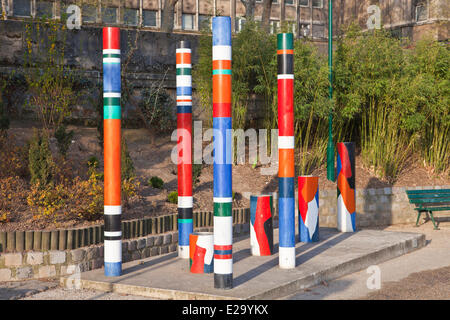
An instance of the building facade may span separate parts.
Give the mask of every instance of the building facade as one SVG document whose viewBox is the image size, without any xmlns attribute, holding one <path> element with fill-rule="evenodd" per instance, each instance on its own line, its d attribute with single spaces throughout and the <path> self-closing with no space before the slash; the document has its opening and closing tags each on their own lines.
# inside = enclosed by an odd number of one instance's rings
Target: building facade
<svg viewBox="0 0 450 320">
<path fill-rule="evenodd" d="M 370 28 L 367 23 L 376 18 L 380 21 L 380 26 L 392 30 L 393 34 L 400 37 L 407 37 L 413 40 L 417 40 L 425 34 L 429 34 L 437 40 L 443 41 L 448 39 L 450 2 L 446 0 L 333 0 L 333 25 L 334 35 L 338 34 L 345 26 L 355 21 L 364 29 Z M 58 19 L 74 12 L 70 5 L 76 4 L 81 13 L 81 23 L 95 25 L 114 25 L 126 27 L 137 27 L 150 30 L 157 30 L 161 28 L 161 20 L 164 0 L 69 0 L 65 1 L 15 0 L 1 0 L 1 12 L 4 19 L 15 19 L 47 17 Z M 328 36 L 328 0 L 273 0 L 270 18 L 271 32 L 276 34 L 283 20 L 292 25 L 292 30 L 298 38 L 307 37 L 316 40 L 325 40 Z M 175 6 L 174 21 L 174 32 L 198 32 L 210 26 L 211 17 L 215 15 L 222 15 L 231 16 L 234 23 L 232 27 L 233 32 L 239 32 L 245 23 L 245 8 L 241 0 L 178 0 Z M 263 0 L 256 0 L 254 17 L 256 21 L 261 20 L 263 9 Z"/>
</svg>

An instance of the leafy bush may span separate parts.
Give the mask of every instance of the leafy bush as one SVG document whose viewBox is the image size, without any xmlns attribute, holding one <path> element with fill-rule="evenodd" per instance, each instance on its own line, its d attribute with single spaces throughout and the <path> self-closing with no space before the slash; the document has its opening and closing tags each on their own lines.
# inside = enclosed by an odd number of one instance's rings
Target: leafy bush
<svg viewBox="0 0 450 320">
<path fill-rule="evenodd" d="M 193 164 L 192 167 L 192 178 L 194 187 L 200 180 L 199 179 L 199 178 L 201 174 L 203 166 L 202 164 Z"/>
<path fill-rule="evenodd" d="M 57 141 L 57 143 L 58 149 L 61 155 L 65 158 L 67 154 L 69 148 L 74 134 L 74 131 L 72 130 L 68 132 L 66 130 L 66 125 L 62 124 L 60 124 L 55 131 L 54 135 Z"/>
<path fill-rule="evenodd" d="M 171 203 L 176 204 L 178 203 L 178 193 L 177 191 L 173 191 L 168 194 L 167 201 Z"/>
<path fill-rule="evenodd" d="M 135 177 L 135 169 L 133 163 L 133 162 L 129 153 L 126 141 L 124 137 L 122 137 L 121 146 L 121 174 L 122 180 L 128 180 L 134 177 Z"/>
<path fill-rule="evenodd" d="M 140 183 L 135 177 L 131 177 L 131 178 L 123 180 L 122 183 L 121 187 L 122 193 L 123 205 L 128 208 L 130 199 L 138 195 L 138 191 L 140 184 Z"/>
<path fill-rule="evenodd" d="M 148 184 L 154 188 L 161 189 L 163 188 L 164 183 L 162 179 L 156 176 L 152 176 L 148 181 Z"/>
<path fill-rule="evenodd" d="M 28 174 L 28 145 L 21 147 L 17 146 L 15 137 L 12 135 L 7 136 L 5 135 L 0 135 L 0 178 L 9 177 L 26 177 Z"/>
<path fill-rule="evenodd" d="M 0 223 L 6 223 L 10 221 L 10 217 L 17 213 L 21 213 L 25 209 L 26 203 L 26 199 L 28 192 L 27 184 L 24 179 L 17 176 L 13 176 L 9 177 L 0 179 Z"/>
<path fill-rule="evenodd" d="M 54 173 L 54 169 L 55 165 L 53 161 L 52 155 L 50 150 L 48 138 L 46 134 L 41 134 L 38 130 L 34 130 L 33 136 L 30 143 L 29 152 L 29 169 L 31 177 L 31 183 L 34 185 L 39 185 L 39 187 L 44 188 L 53 182 Z"/>
</svg>

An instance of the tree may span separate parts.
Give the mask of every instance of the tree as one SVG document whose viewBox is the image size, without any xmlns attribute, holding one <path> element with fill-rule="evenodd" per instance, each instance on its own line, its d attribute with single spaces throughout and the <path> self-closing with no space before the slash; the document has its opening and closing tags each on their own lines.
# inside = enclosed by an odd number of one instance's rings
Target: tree
<svg viewBox="0 0 450 320">
<path fill-rule="evenodd" d="M 255 19 L 254 18 L 254 13 L 256 4 L 256 0 L 240 0 L 243 4 L 245 8 L 246 12 L 245 13 L 245 18 L 247 21 Z"/>
<path fill-rule="evenodd" d="M 178 0 L 165 0 L 164 2 L 164 6 L 162 12 L 161 31 L 166 32 L 172 32 L 174 27 L 174 17 L 175 5 L 177 4 Z"/>
<path fill-rule="evenodd" d="M 269 32 L 270 30 L 270 17 L 273 0 L 263 0 L 263 9 L 261 26 L 264 31 Z"/>
</svg>

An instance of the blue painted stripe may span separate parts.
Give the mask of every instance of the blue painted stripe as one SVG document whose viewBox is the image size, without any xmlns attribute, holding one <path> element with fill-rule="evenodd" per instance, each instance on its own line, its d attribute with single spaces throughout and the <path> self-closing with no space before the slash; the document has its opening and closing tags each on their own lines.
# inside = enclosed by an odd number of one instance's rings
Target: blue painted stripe
<svg viewBox="0 0 450 320">
<path fill-rule="evenodd" d="M 214 164 L 232 164 L 232 154 L 231 150 L 232 136 L 232 121 L 231 117 L 214 117 L 213 120 L 213 136 L 214 158 Z"/>
<path fill-rule="evenodd" d="M 192 94 L 192 87 L 177 87 L 176 92 L 178 97 L 179 96 L 186 95 L 191 96 Z"/>
<path fill-rule="evenodd" d="M 279 200 L 279 247 L 295 247 L 295 198 L 281 198 L 280 196 Z"/>
<path fill-rule="evenodd" d="M 232 41 L 231 40 L 231 18 L 226 16 L 217 16 L 212 18 L 212 23 L 213 45 L 227 45 L 231 46 Z"/>
<path fill-rule="evenodd" d="M 189 236 L 192 232 L 193 234 L 193 224 L 192 219 L 188 219 L 192 221 L 190 222 L 178 222 L 179 238 L 179 245 L 182 246 L 188 246 L 189 244 Z"/>
<path fill-rule="evenodd" d="M 217 255 L 225 255 L 232 254 L 232 250 L 214 250 L 214 254 Z"/>
<path fill-rule="evenodd" d="M 214 267 L 214 260 L 213 258 L 211 264 L 204 264 L 204 273 L 213 273 Z"/>
<path fill-rule="evenodd" d="M 107 276 L 120 276 L 122 272 L 122 263 L 120 262 L 104 262 L 104 275 Z"/>
<path fill-rule="evenodd" d="M 192 113 L 192 106 L 177 106 L 177 113 Z"/>
<path fill-rule="evenodd" d="M 278 178 L 279 186 L 279 198 L 294 198 L 294 178 L 280 177 Z"/>
<path fill-rule="evenodd" d="M 356 212 L 354 212 L 350 214 L 351 220 L 353 231 L 356 231 L 356 223 L 355 219 L 356 215 Z"/>
<path fill-rule="evenodd" d="M 339 153 L 337 153 L 337 159 L 336 178 L 338 177 L 342 168 L 342 164 L 341 159 Z"/>
<path fill-rule="evenodd" d="M 103 91 L 106 92 L 116 92 L 120 93 L 121 91 L 121 73 L 120 64 L 103 64 Z"/>
<path fill-rule="evenodd" d="M 214 173 L 213 197 L 223 197 L 228 198 L 232 197 L 232 168 L 231 164 L 214 164 L 213 171 L 214 169 Z"/>
<path fill-rule="evenodd" d="M 254 225 L 256 216 L 256 212 L 257 206 L 258 197 L 252 196 L 250 198 L 250 214 L 251 224 Z"/>
<path fill-rule="evenodd" d="M 299 226 L 299 241 L 302 242 L 315 242 L 319 241 L 319 221 L 317 220 L 316 228 L 312 238 L 310 238 L 309 231 L 308 229 L 301 218 L 299 218 L 300 223 Z"/>
</svg>

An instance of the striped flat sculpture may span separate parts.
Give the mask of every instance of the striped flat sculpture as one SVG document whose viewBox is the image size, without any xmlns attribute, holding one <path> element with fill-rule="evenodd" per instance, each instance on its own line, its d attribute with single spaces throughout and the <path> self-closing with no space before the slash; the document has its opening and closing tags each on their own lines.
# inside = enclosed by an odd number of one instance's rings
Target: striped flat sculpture
<svg viewBox="0 0 450 320">
<path fill-rule="evenodd" d="M 213 258 L 214 252 L 214 246 L 213 233 L 209 232 L 192 232 L 189 237 L 189 250 L 190 272 L 193 273 L 213 273 L 214 269 L 214 262 Z"/>
<path fill-rule="evenodd" d="M 338 230 L 342 232 L 352 232 L 356 231 L 356 219 L 355 176 L 355 144 L 352 142 L 342 142 L 337 144 L 337 221 Z"/>
</svg>

